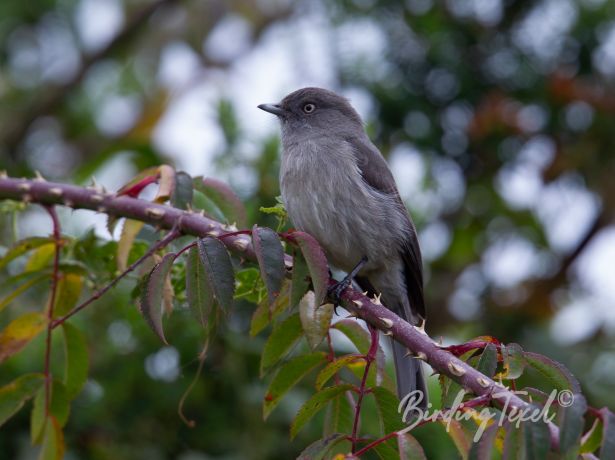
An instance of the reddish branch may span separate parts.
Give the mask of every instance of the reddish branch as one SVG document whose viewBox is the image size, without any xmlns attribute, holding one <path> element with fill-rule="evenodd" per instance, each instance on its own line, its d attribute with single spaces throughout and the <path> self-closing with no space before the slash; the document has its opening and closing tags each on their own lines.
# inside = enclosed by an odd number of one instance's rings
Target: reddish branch
<svg viewBox="0 0 615 460">
<path fill-rule="evenodd" d="M 107 193 L 101 190 L 47 182 L 42 180 L 28 180 L 3 177 L 0 181 L 0 199 L 12 199 L 27 202 L 33 202 L 49 206 L 58 204 L 76 208 L 88 209 L 119 217 L 125 217 L 142 221 L 163 229 L 173 229 L 182 234 L 188 234 L 203 237 L 209 235 L 219 237 L 236 231 L 202 215 L 134 198 Z M 407 359 L 422 359 L 429 363 L 436 372 L 447 376 L 461 385 L 465 389 L 480 397 L 488 395 L 498 407 L 507 407 L 509 413 L 532 410 L 532 406 L 510 391 L 458 358 L 435 342 L 422 330 L 403 320 L 376 300 L 372 299 L 348 287 L 342 295 L 342 304 L 352 314 L 389 335 L 412 351 L 415 356 Z M 223 238 L 226 247 L 246 258 L 255 259 L 249 238 L 241 234 L 234 234 Z M 550 423 L 551 441 L 551 449 L 558 450 L 559 429 Z M 335 281 L 331 278 L 330 285 L 334 285 Z"/>
</svg>

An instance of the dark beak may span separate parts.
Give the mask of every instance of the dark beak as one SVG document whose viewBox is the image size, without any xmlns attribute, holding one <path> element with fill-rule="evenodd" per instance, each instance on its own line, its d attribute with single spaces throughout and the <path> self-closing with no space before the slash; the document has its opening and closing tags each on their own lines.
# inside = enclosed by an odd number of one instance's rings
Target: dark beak
<svg viewBox="0 0 615 460">
<path fill-rule="evenodd" d="M 258 105 L 258 108 L 265 111 L 273 114 L 277 116 L 281 116 L 285 113 L 284 109 L 281 108 L 279 104 L 260 104 L 262 105 Z"/>
</svg>

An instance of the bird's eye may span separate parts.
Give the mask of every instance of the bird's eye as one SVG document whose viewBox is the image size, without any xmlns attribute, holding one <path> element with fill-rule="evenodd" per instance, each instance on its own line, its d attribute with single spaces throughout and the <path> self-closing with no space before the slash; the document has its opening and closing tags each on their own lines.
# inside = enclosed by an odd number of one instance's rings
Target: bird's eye
<svg viewBox="0 0 615 460">
<path fill-rule="evenodd" d="M 312 103 L 308 103 L 303 106 L 303 111 L 308 114 L 313 112 L 315 110 L 316 106 Z"/>
</svg>

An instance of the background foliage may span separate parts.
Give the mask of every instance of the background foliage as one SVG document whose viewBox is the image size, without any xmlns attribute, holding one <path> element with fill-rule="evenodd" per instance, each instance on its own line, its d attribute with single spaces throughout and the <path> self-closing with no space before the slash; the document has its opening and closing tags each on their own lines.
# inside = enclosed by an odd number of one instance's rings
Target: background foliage
<svg viewBox="0 0 615 460">
<path fill-rule="evenodd" d="M 613 258 L 613 129 L 615 57 L 614 4 L 608 1 L 456 2 L 361 0 L 341 2 L 239 1 L 131 2 L 94 0 L 21 2 L 9 0 L 0 4 L 0 167 L 13 175 L 32 175 L 35 169 L 53 180 L 88 184 L 93 173 L 108 188 L 116 188 L 143 168 L 169 162 L 194 174 L 218 175 L 228 180 L 249 204 L 248 222 L 275 227 L 275 217 L 257 212 L 260 206 L 273 206 L 278 195 L 276 126 L 253 106 L 276 99 L 299 86 L 317 84 L 345 91 L 364 116 L 374 140 L 389 159 L 420 232 L 426 260 L 430 335 L 458 341 L 486 333 L 564 362 L 580 380 L 590 406 L 614 405 L 615 365 L 612 273 L 605 261 Z M 86 331 L 91 360 L 89 380 L 74 406 L 65 432 L 76 456 L 90 458 L 290 458 L 318 436 L 320 426 L 309 426 L 291 444 L 287 432 L 289 421 L 311 390 L 297 390 L 264 424 L 260 405 L 267 383 L 258 379 L 262 338 L 248 337 L 252 308 L 237 303 L 227 327 L 220 330 L 186 410 L 197 428 L 187 428 L 177 415 L 177 403 L 196 372 L 201 333 L 187 312 L 174 315 L 165 330 L 173 346 L 161 347 L 134 307 L 131 282 L 120 286 L 75 320 Z M 84 229 L 98 222 L 85 212 L 76 212 L 63 226 L 81 239 L 74 254 L 87 260 L 98 253 L 113 266 L 114 242 L 95 247 Z M 28 416 L 25 411 L 1 429 L 0 448 L 12 458 L 30 458 Z M 3 364 L 2 383 L 27 371 L 40 371 L 42 340 Z M 452 458 L 455 446 L 435 428 L 427 426 L 416 431 L 430 458 Z M 45 303 L 46 285 L 22 295 L 1 317 L 3 327 L 16 314 Z M 16 222 L 18 235 L 48 234 L 48 218 L 32 208 Z M 14 236 L 12 221 L 3 214 L 1 239 L 8 246 Z M 146 230 L 138 238 L 152 241 Z"/>
</svg>

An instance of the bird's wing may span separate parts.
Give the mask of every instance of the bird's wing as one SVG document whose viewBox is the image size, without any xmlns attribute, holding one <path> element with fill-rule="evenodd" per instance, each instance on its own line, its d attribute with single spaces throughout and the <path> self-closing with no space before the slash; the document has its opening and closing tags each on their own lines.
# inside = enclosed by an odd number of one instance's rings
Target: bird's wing
<svg viewBox="0 0 615 460">
<path fill-rule="evenodd" d="M 355 138 L 348 138 L 347 142 L 351 145 L 356 156 L 358 167 L 366 184 L 379 192 L 389 195 L 394 196 L 407 217 L 409 231 L 400 252 L 404 266 L 404 273 L 412 312 L 412 316 L 406 320 L 421 320 L 426 318 L 423 289 L 422 259 L 415 227 L 400 196 L 393 176 L 384 158 L 378 150 L 371 142 Z M 417 314 L 421 318 L 416 318 Z"/>
</svg>

